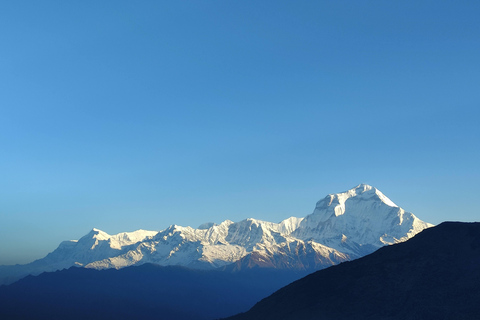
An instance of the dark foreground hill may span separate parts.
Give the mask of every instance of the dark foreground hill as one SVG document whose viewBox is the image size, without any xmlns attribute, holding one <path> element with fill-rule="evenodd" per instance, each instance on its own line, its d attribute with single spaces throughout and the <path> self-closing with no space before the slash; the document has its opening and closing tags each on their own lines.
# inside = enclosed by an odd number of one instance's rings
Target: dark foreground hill
<svg viewBox="0 0 480 320">
<path fill-rule="evenodd" d="M 257 304 L 249 312 L 230 318 L 231 320 L 278 319 L 378 319 L 387 320 L 400 319 L 404 320 L 415 319 L 480 319 L 480 223 L 466 223 L 446 222 L 436 227 L 425 230 L 409 241 L 380 249 L 369 256 L 316 272 L 281 289 Z"/>
<path fill-rule="evenodd" d="M 92 269 L 76 268 L 27 277 L 11 285 L 0 287 L 0 319 L 160 319 L 211 319 L 229 316 L 249 309 L 258 301 L 291 282 L 305 275 L 297 272 L 268 269 L 249 270 L 235 273 L 216 271 L 205 271 L 188 269 L 183 267 L 163 267 L 156 265 L 147 264 L 136 267 L 130 267 L 118 270 L 110 269 L 101 271 Z"/>
</svg>

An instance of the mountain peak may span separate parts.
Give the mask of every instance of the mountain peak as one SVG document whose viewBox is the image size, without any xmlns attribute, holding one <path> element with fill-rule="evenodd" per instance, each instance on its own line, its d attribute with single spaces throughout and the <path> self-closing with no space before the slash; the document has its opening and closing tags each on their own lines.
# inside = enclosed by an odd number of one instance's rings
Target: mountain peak
<svg viewBox="0 0 480 320">
<path fill-rule="evenodd" d="M 329 195 L 317 203 L 314 212 L 303 219 L 298 228 L 292 234 L 303 240 L 312 239 L 322 244 L 353 255 L 362 256 L 384 245 L 403 241 L 431 225 L 420 220 L 410 212 L 405 212 L 377 189 L 367 184 L 360 184 L 355 187 L 344 192 Z"/>
<path fill-rule="evenodd" d="M 374 200 L 379 200 L 385 204 L 391 207 L 399 207 L 387 197 L 378 189 L 372 186 L 367 184 L 362 183 L 347 191 L 336 194 L 331 194 L 326 198 L 330 197 L 331 199 L 329 205 L 333 202 L 333 198 L 337 198 L 340 204 L 344 203 L 347 199 L 352 198 L 357 198 L 363 200 L 371 199 Z"/>
<path fill-rule="evenodd" d="M 375 189 L 375 188 L 367 184 L 362 183 L 351 189 L 351 190 L 355 190 L 357 193 L 361 193 Z"/>
<path fill-rule="evenodd" d="M 90 238 L 95 238 L 99 240 L 107 240 L 112 236 L 107 233 L 99 229 L 95 228 L 94 228 L 86 235 Z"/>
</svg>

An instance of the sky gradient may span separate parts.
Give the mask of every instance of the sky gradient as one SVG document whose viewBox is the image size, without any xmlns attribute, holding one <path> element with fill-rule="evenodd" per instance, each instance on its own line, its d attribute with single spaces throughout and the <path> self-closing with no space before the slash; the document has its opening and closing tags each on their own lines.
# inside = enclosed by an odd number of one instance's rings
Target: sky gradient
<svg viewBox="0 0 480 320">
<path fill-rule="evenodd" d="M 292 216 L 302 217 L 312 212 L 316 202 L 328 194 L 344 191 L 364 182 L 376 187 L 399 206 L 434 225 L 446 220 L 480 221 L 480 206 L 477 201 L 480 155 L 480 1 L 133 1 L 12 1 L 0 3 L 0 174 L 0 264 L 27 263 L 54 250 L 62 240 L 78 239 L 95 227 L 112 234 L 140 229 L 161 230 L 172 224 L 196 227 L 204 222 L 239 221 L 249 217 L 276 222 Z"/>
</svg>

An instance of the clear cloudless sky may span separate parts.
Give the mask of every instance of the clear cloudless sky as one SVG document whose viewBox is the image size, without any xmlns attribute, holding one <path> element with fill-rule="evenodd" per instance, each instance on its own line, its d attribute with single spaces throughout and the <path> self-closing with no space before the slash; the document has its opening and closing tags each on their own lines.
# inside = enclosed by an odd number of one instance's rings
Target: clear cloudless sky
<svg viewBox="0 0 480 320">
<path fill-rule="evenodd" d="M 480 1 L 149 1 L 46 1 L 1 1 L 0 6 L 0 264 L 28 263 L 54 250 L 61 241 L 80 238 L 95 227 L 112 234 L 140 229 L 161 230 L 172 224 L 196 227 L 203 222 L 239 221 L 249 217 L 276 222 L 292 216 L 302 217 L 312 212 L 316 202 L 328 194 L 345 191 L 361 183 L 373 185 L 406 210 L 415 213 L 420 219 L 436 224 L 446 220 L 480 221 L 479 190 L 480 130 Z"/>
</svg>

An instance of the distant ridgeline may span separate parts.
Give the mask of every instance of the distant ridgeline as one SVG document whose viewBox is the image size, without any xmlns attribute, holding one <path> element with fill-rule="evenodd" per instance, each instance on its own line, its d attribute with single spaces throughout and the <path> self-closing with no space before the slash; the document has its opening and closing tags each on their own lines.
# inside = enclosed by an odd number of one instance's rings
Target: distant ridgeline
<svg viewBox="0 0 480 320">
<path fill-rule="evenodd" d="M 0 266 L 0 284 L 11 283 L 29 274 L 35 275 L 46 271 L 50 272 L 76 266 L 97 269 L 120 268 L 147 263 L 152 263 L 164 266 L 174 265 L 207 270 L 221 267 L 232 270 L 256 267 L 313 271 L 366 255 L 383 246 L 407 240 L 422 230 L 433 225 L 421 221 L 414 215 L 397 206 L 377 189 L 363 184 L 340 194 L 331 194 L 318 202 L 313 213 L 303 218 L 291 217 L 279 223 L 248 219 L 236 223 L 227 220 L 218 225 L 212 223 L 203 225 L 198 229 L 173 225 L 161 232 L 141 230 L 111 235 L 95 228 L 79 240 L 63 241 L 57 249 L 44 258 L 25 265 Z"/>
<path fill-rule="evenodd" d="M 222 273 L 233 279 L 247 276 L 261 284 L 262 277 L 257 279 L 256 275 L 263 274 L 266 290 L 258 289 L 255 298 L 216 316 L 225 316 L 248 309 L 255 301 L 266 296 L 282 286 L 308 273 L 367 255 L 386 245 L 405 241 L 432 225 L 420 220 L 414 215 L 397 206 L 377 189 L 367 185 L 363 184 L 343 193 L 331 194 L 317 202 L 314 212 L 303 218 L 292 217 L 278 223 L 249 219 L 234 223 L 227 220 L 219 224 L 207 223 L 197 229 L 173 225 L 161 232 L 141 230 L 113 235 L 95 229 L 77 241 L 63 241 L 55 251 L 43 258 L 26 265 L 0 266 L 0 284 L 10 284 L 26 276 L 76 267 L 77 271 L 71 270 L 53 274 L 67 277 L 73 273 L 87 277 L 95 275 L 112 275 L 115 270 L 107 270 L 99 273 L 95 270 L 114 269 L 151 264 L 162 266 L 180 266 L 195 270 L 181 268 L 182 272 L 201 274 L 216 279 Z M 182 275 L 178 280 L 181 287 L 188 291 L 190 286 L 181 280 Z M 282 273 L 282 277 L 269 277 L 265 274 Z M 133 270 L 144 270 L 135 268 L 126 268 Z M 33 281 L 31 277 L 24 281 Z M 23 281 L 14 284 L 20 286 Z M 244 283 L 251 283 L 244 279 Z"/>
</svg>

